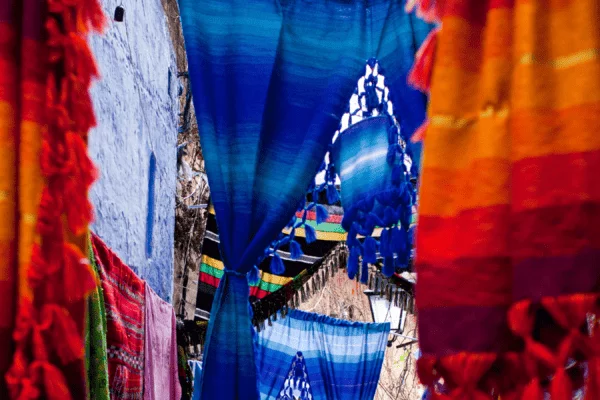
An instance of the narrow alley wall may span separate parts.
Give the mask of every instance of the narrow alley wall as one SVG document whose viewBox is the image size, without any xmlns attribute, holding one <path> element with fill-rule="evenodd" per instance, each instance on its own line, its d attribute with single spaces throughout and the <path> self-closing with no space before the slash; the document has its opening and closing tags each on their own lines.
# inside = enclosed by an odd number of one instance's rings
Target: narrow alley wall
<svg viewBox="0 0 600 400">
<path fill-rule="evenodd" d="M 92 229 L 165 300 L 171 301 L 173 292 L 173 255 L 174 244 L 177 126 L 179 108 L 177 70 L 173 46 L 160 0 L 101 0 L 108 20 L 104 35 L 91 37 L 91 45 L 102 77 L 91 90 L 99 126 L 90 134 L 89 151 L 102 174 L 90 193 L 96 216 Z M 124 22 L 113 21 L 114 10 L 119 4 L 125 8 Z"/>
</svg>

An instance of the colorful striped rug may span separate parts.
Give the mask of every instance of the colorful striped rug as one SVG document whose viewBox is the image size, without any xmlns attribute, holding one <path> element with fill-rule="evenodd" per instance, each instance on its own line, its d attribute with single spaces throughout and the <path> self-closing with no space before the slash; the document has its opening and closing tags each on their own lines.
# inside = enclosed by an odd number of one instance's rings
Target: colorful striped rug
<svg viewBox="0 0 600 400">
<path fill-rule="evenodd" d="M 314 212 L 308 212 L 307 223 L 315 229 L 317 240 L 311 244 L 306 243 L 304 229 L 300 228 L 296 230 L 296 240 L 301 245 L 304 255 L 295 261 L 291 259 L 288 249 L 278 251 L 285 265 L 285 272 L 279 276 L 270 272 L 270 256 L 259 265 L 260 275 L 259 281 L 250 287 L 250 301 L 262 299 L 291 282 L 304 271 L 319 261 L 339 243 L 345 241 L 346 233 L 340 225 L 342 220 L 341 209 L 334 207 L 330 207 L 328 220 L 320 224 L 316 224 L 316 216 Z M 197 308 L 210 312 L 213 297 L 223 273 L 223 264 L 219 250 L 219 238 L 214 210 L 210 208 L 209 210 L 205 236 L 202 248 L 202 256 L 200 268 L 197 302 Z"/>
</svg>

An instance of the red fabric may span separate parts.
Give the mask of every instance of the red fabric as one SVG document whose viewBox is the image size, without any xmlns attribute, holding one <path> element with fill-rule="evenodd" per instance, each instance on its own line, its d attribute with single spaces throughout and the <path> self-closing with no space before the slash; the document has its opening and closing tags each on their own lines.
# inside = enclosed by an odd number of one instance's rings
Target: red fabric
<svg viewBox="0 0 600 400">
<path fill-rule="evenodd" d="M 549 394 L 553 400 L 570 400 L 573 390 L 583 387 L 591 399 L 599 396 L 598 358 L 600 354 L 597 333 L 585 330 L 587 315 L 598 315 L 600 308 L 600 147 L 597 132 L 600 126 L 599 100 L 589 94 L 599 92 L 600 49 L 600 25 L 596 16 L 600 10 L 599 0 L 445 0 L 413 0 L 407 6 L 431 21 L 441 22 L 435 50 L 423 48 L 433 61 L 428 112 L 429 118 L 422 165 L 416 269 L 419 276 L 416 290 L 422 358 L 418 372 L 424 383 L 431 385 L 442 379 L 449 390 L 438 398 L 453 399 L 494 398 L 528 400 L 540 400 Z M 427 89 L 428 67 L 419 59 L 412 78 Z M 487 354 L 492 362 L 475 364 Z M 581 364 L 590 366 L 585 378 Z"/>
<path fill-rule="evenodd" d="M 429 92 L 433 67 L 433 63 L 435 56 L 435 51 L 437 44 L 437 39 L 438 29 L 434 29 L 429 34 L 425 41 L 422 44 L 415 57 L 415 62 L 408 76 L 408 82 L 415 88 L 427 93 Z M 413 135 L 413 141 L 419 141 L 423 139 L 423 133 L 420 132 L 421 128 Z M 414 137 L 418 134 L 418 139 Z"/>
<path fill-rule="evenodd" d="M 144 366 L 144 343 L 145 321 L 144 311 L 145 297 L 145 283 L 127 265 L 122 262 L 114 252 L 107 247 L 99 237 L 92 235 L 92 243 L 95 258 L 100 274 L 106 310 L 107 324 L 107 340 L 109 375 L 109 386 L 111 399 L 142 399 L 143 392 Z"/>
<path fill-rule="evenodd" d="M 0 48 L 3 79 L 12 79 L 18 91 L 15 113 L 3 113 L 0 126 L 12 126 L 16 128 L 11 137 L 0 134 L 0 143 L 19 143 L 12 150 L 18 161 L 18 214 L 20 221 L 18 233 L 18 259 L 19 295 L 15 329 L 12 335 L 16 346 L 10 369 L 5 376 L 11 399 L 85 399 L 87 395 L 84 355 L 84 325 L 87 296 L 97 284 L 84 252 L 88 227 L 92 217 L 92 207 L 87 193 L 96 176 L 96 171 L 87 153 L 86 145 L 88 132 L 95 124 L 89 91 L 92 80 L 97 76 L 94 60 L 87 43 L 87 35 L 91 27 L 100 28 L 104 18 L 98 1 L 45 0 L 1 1 L 0 10 L 0 26 L 13 25 L 8 37 L 17 38 L 6 48 L 4 36 Z M 16 98 L 0 87 L 0 102 Z M 18 64 L 16 69 L 5 64 L 9 60 Z M 4 360 L 0 361 L 0 372 L 4 372 Z M 0 384 L 0 398 L 5 394 Z"/>
</svg>

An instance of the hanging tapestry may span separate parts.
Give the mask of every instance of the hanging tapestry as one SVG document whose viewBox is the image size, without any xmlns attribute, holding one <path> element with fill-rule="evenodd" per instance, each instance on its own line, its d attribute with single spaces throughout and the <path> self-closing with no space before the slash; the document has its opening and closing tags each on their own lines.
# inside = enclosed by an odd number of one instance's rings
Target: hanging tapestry
<svg viewBox="0 0 600 400">
<path fill-rule="evenodd" d="M 285 266 L 285 271 L 281 274 L 273 274 L 270 269 L 271 257 L 266 258 L 259 266 L 259 281 L 250 285 L 250 302 L 264 298 L 296 279 L 303 271 L 318 262 L 340 242 L 345 240 L 346 234 L 340 224 L 342 217 L 340 213 L 341 209 L 334 207 L 328 207 L 328 217 L 326 221 L 317 224 L 315 211 L 309 212 L 307 216 L 307 224 L 315 230 L 316 241 L 308 243 L 306 239 L 305 229 L 301 228 L 296 230 L 295 241 L 300 244 L 303 254 L 293 259 L 288 249 L 277 250 Z M 197 307 L 201 310 L 209 311 L 216 289 L 223 274 L 223 264 L 219 251 L 219 237 L 214 210 L 211 206 L 208 216 L 203 244 L 198 286 Z M 284 229 L 284 234 L 290 230 Z"/>
<path fill-rule="evenodd" d="M 420 14 L 442 21 L 441 29 L 422 52 L 426 58 L 435 55 L 430 83 L 431 97 L 421 186 L 417 248 L 417 298 L 420 344 L 424 356 L 418 361 L 420 378 L 429 387 L 442 378 L 447 390 L 446 399 L 572 399 L 573 391 L 585 387 L 585 399 L 600 399 L 600 333 L 598 329 L 600 278 L 600 166 L 600 0 L 514 1 L 448 0 L 444 2 L 416 1 Z M 415 77 L 424 77 L 428 66 L 417 62 Z"/>
<path fill-rule="evenodd" d="M 290 377 L 290 363 L 300 352 L 302 356 L 303 371 L 307 373 L 307 378 L 302 378 L 310 387 L 310 392 L 314 400 L 372 399 L 375 394 L 383 362 L 390 326 L 389 322 L 383 324 L 352 322 L 331 318 L 327 316 L 296 310 L 291 310 L 285 318 L 278 318 L 272 325 L 257 333 L 256 358 L 257 368 L 259 372 L 259 390 L 262 399 L 278 399 L 282 390 L 289 385 L 295 386 L 295 382 L 286 382 Z"/>
<path fill-rule="evenodd" d="M 206 170 L 219 229 L 220 248 L 225 268 L 212 306 L 203 361 L 202 397 L 206 399 L 256 399 L 256 372 L 247 366 L 255 364 L 248 303 L 249 287 L 246 274 L 259 275 L 254 267 L 293 216 L 321 164 L 366 60 L 374 56 L 397 75 L 390 78 L 392 97 L 418 97 L 420 104 L 406 107 L 406 132 L 410 137 L 412 121 L 416 127 L 423 118 L 424 96 L 407 87 L 405 80 L 416 51 L 415 37 L 427 35 L 429 25 L 418 21 L 405 13 L 402 5 L 397 0 L 312 2 L 309 7 L 301 0 L 207 0 L 199 4 L 194 0 L 180 0 L 180 10 L 189 63 L 189 71 Z"/>
<path fill-rule="evenodd" d="M 298 352 L 294 357 L 288 374 L 284 382 L 284 386 L 278 395 L 276 400 L 313 400 L 312 390 L 310 386 L 310 383 L 306 366 L 302 352 Z"/>
<path fill-rule="evenodd" d="M 175 314 L 172 305 L 161 299 L 146 283 L 145 290 L 145 334 L 144 343 L 145 347 L 144 354 L 144 400 L 181 400 L 182 393 L 178 375 L 177 335 Z"/>
<path fill-rule="evenodd" d="M 100 274 L 106 309 L 107 327 L 107 342 L 109 377 L 109 387 L 111 399 L 120 399 L 127 400 L 143 398 L 144 371 L 145 321 L 144 311 L 145 307 L 145 283 L 107 247 L 99 237 L 92 233 L 92 242 L 95 258 Z"/>
<path fill-rule="evenodd" d="M 97 283 L 86 257 L 87 232 L 92 212 L 87 193 L 95 177 L 95 171 L 86 149 L 88 131 L 95 123 L 89 92 L 91 81 L 97 74 L 94 61 L 87 43 L 87 35 L 92 30 L 100 30 L 104 18 L 97 1 L 79 2 L 65 1 L 26 0 L 0 2 L 0 302 L 0 399 L 81 399 L 87 397 L 84 339 L 86 296 L 94 290 Z"/>
<path fill-rule="evenodd" d="M 88 298 L 87 322 L 86 331 L 86 364 L 89 392 L 89 398 L 95 400 L 110 400 L 109 385 L 107 350 L 107 326 L 106 313 L 104 301 L 104 294 L 100 284 Z M 99 279 L 99 271 L 95 260 L 93 248 L 90 239 L 88 247 L 88 257 L 95 273 L 96 279 Z"/>
</svg>

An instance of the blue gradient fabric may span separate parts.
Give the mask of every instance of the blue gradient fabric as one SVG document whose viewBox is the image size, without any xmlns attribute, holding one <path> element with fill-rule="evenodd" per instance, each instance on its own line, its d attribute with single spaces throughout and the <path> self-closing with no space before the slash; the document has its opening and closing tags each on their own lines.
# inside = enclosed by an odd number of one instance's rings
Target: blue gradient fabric
<svg viewBox="0 0 600 400">
<path fill-rule="evenodd" d="M 257 334 L 256 361 L 260 372 L 259 385 L 261 399 L 279 399 L 288 392 L 281 392 L 290 387 L 290 362 L 297 360 L 300 352 L 307 376 L 301 380 L 309 383 L 311 396 L 315 400 L 373 400 L 379 379 L 390 328 L 390 323 L 377 324 L 373 323 L 351 322 L 293 309 L 286 318 L 279 318 L 269 327 Z"/>
<path fill-rule="evenodd" d="M 375 264 L 379 256 L 384 259 L 382 273 L 388 277 L 393 275 L 397 268 L 405 268 L 409 265 L 412 243 L 411 216 L 416 194 L 415 188 L 410 181 L 410 175 L 405 164 L 405 154 L 398 142 L 398 131 L 389 116 L 378 116 L 364 119 L 341 132 L 332 147 L 332 159 L 341 180 L 341 200 L 344 211 L 342 226 L 348 233 L 347 242 L 350 251 L 348 261 L 348 275 L 352 280 L 359 273 L 361 283 L 368 283 L 368 264 Z M 383 228 L 379 241 L 372 237 L 375 226 Z M 358 238 L 358 234 L 367 238 L 361 243 Z M 359 271 L 359 259 L 362 255 L 362 266 Z"/>
<path fill-rule="evenodd" d="M 383 67 L 389 69 L 391 97 L 401 105 L 406 98 L 409 104 L 399 116 L 408 133 L 424 120 L 425 102 L 423 95 L 409 88 L 405 82 L 417 48 L 431 27 L 404 12 L 402 2 L 395 0 L 206 0 L 179 0 L 180 10 L 201 144 L 220 235 L 220 249 L 226 272 L 215 294 L 205 348 L 201 399 L 257 399 L 257 373 L 254 367 L 246 275 L 294 214 L 323 159 L 366 61 L 373 57 L 381 57 Z"/>
</svg>

